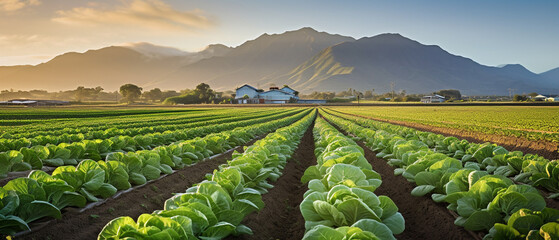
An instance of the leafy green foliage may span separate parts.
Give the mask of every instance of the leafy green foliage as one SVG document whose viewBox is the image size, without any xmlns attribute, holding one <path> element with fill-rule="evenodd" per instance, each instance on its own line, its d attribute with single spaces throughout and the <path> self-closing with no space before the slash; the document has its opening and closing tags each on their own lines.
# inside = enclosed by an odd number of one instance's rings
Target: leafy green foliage
<svg viewBox="0 0 559 240">
<path fill-rule="evenodd" d="M 353 141 L 339 133 L 338 131 L 321 119 L 316 119 L 314 132 L 317 160 L 317 165 L 309 167 L 302 178 L 302 182 L 308 182 L 308 190 L 304 195 L 304 199 L 300 206 L 300 210 L 305 220 L 305 227 L 308 231 L 303 239 L 348 239 L 352 238 L 361 239 L 395 239 L 393 234 L 398 234 L 404 231 L 405 224 L 403 218 L 394 202 L 388 197 L 375 195 L 374 191 L 382 182 L 379 174 L 374 171 L 363 155 L 363 149 L 359 148 Z"/>
<path fill-rule="evenodd" d="M 167 200 L 164 209 L 150 214 L 141 215 L 136 222 L 128 217 L 121 217 L 108 223 L 99 235 L 99 239 L 109 239 L 130 237 L 155 239 L 160 236 L 164 236 L 170 239 L 222 239 L 229 235 L 249 234 L 253 231 L 240 223 L 245 216 L 264 207 L 261 195 L 267 191 L 271 186 L 267 181 L 277 179 L 288 159 L 295 149 L 305 131 L 316 116 L 316 111 L 289 126 L 279 129 L 245 149 L 243 154 L 233 154 L 234 158 L 226 164 L 215 170 L 206 180 L 187 189 L 185 193 L 178 194 Z M 181 149 L 191 151 L 198 160 L 211 153 L 210 146 L 217 152 L 223 151 L 226 147 L 216 148 L 222 142 L 217 135 L 209 135 L 207 140 L 178 145 Z M 263 132 L 294 121 L 289 119 L 251 127 L 252 131 Z M 151 166 L 159 160 L 153 156 L 139 156 L 143 163 L 134 166 L 139 169 L 145 166 Z M 114 155 L 113 159 L 123 159 L 127 157 Z M 233 141 L 240 143 L 247 141 L 241 138 Z M 235 135 L 224 134 L 223 136 L 234 137 Z M 188 156 L 189 160 L 195 157 Z"/>
<path fill-rule="evenodd" d="M 431 193 L 434 201 L 449 203 L 448 208 L 457 212 L 460 216 L 454 223 L 472 231 L 490 230 L 489 239 L 539 239 L 546 236 L 538 234 L 537 230 L 543 225 L 543 221 L 534 216 L 519 218 L 517 213 L 522 209 L 522 213 L 544 211 L 546 204 L 544 198 L 532 185 L 516 185 L 508 177 L 516 175 L 515 179 L 537 186 L 543 186 L 550 190 L 557 189 L 556 161 L 549 161 L 535 155 L 512 152 L 494 144 L 477 144 L 451 137 L 446 137 L 436 134 L 417 131 L 409 128 L 376 122 L 357 117 L 342 116 L 328 112 L 326 117 L 348 131 L 354 133 L 363 130 L 357 123 L 370 127 L 377 132 L 371 137 L 364 139 L 372 149 L 379 152 L 378 156 L 388 159 L 388 163 L 396 167 L 396 173 L 419 185 L 411 191 L 413 196 L 423 196 Z M 553 237 L 553 226 L 548 230 Z M 548 221 L 555 222 L 557 218 Z"/>
</svg>

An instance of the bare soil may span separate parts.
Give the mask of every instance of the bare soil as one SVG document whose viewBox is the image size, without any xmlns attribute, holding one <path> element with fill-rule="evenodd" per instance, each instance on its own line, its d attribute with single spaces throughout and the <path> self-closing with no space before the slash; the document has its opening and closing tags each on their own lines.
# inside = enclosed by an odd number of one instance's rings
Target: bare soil
<svg viewBox="0 0 559 240">
<path fill-rule="evenodd" d="M 342 112 L 333 109 L 329 109 L 342 114 L 349 115 L 397 125 L 413 128 L 422 131 L 431 132 L 448 136 L 452 136 L 467 140 L 471 142 L 479 143 L 490 142 L 498 144 L 504 147 L 510 151 L 521 151 L 525 153 L 537 154 L 548 159 L 559 159 L 558 143 L 550 142 L 541 140 L 539 141 L 533 141 L 523 138 L 475 132 L 458 129 L 431 126 L 423 124 L 401 121 L 381 119 Z"/>
<path fill-rule="evenodd" d="M 253 229 L 254 235 L 244 235 L 236 237 L 230 236 L 228 240 L 239 239 L 264 240 L 287 239 L 301 239 L 305 234 L 304 220 L 300 212 L 299 205 L 303 200 L 303 195 L 307 189 L 307 185 L 300 182 L 305 170 L 310 166 L 316 164 L 316 159 L 314 155 L 314 148 L 315 148 L 312 131 L 314 124 L 312 124 L 305 133 L 300 144 L 286 165 L 282 175 L 277 182 L 271 184 L 275 186 L 262 196 L 265 206 L 261 211 L 250 214 L 242 223 Z"/>
<path fill-rule="evenodd" d="M 200 162 L 194 165 L 187 167 L 167 176 L 147 184 L 132 191 L 125 193 L 114 199 L 109 199 L 103 204 L 81 212 L 79 208 L 67 208 L 63 209 L 62 219 L 46 222 L 46 226 L 39 229 L 35 229 L 30 233 L 13 239 L 31 239 L 35 240 L 44 239 L 55 239 L 74 240 L 97 239 L 98 234 L 109 221 L 121 216 L 129 216 L 135 219 L 143 213 L 150 213 L 156 210 L 162 209 L 165 201 L 176 193 L 183 192 L 194 184 L 201 182 L 204 178 L 205 174 L 210 173 L 220 165 L 231 159 L 232 151 L 215 158 Z M 248 146 L 253 144 L 257 139 L 243 145 Z M 236 148 L 238 152 L 242 152 L 243 146 Z"/>
<path fill-rule="evenodd" d="M 409 182 L 404 178 L 393 174 L 394 169 L 383 160 L 375 156 L 377 155 L 361 142 L 356 142 L 364 150 L 366 158 L 372 166 L 374 170 L 380 174 L 382 178 L 382 185 L 374 191 L 376 195 L 384 195 L 390 197 L 398 207 L 405 220 L 405 229 L 403 233 L 395 236 L 399 240 L 438 239 L 451 239 L 455 240 L 476 239 L 481 239 L 486 233 L 474 233 L 454 224 L 455 217 L 450 212 L 445 205 L 434 202 L 430 197 L 415 197 L 411 195 L 411 191 L 415 187 L 414 183 Z M 346 132 L 331 123 L 335 127 L 342 133 L 347 134 Z"/>
</svg>

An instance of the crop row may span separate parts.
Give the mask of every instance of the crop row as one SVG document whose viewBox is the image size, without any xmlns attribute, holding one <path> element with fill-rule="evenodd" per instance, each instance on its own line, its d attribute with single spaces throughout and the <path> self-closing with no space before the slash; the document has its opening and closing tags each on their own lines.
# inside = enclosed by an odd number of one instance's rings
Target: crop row
<svg viewBox="0 0 559 240">
<path fill-rule="evenodd" d="M 56 130 L 67 128 L 71 129 L 91 126 L 94 127 L 101 127 L 106 125 L 132 123 L 136 120 L 140 120 L 139 122 L 152 120 L 175 119 L 180 119 L 192 115 L 207 114 L 211 112 L 204 110 L 192 109 L 170 110 L 170 109 L 154 111 L 139 111 L 132 109 L 121 110 L 109 109 L 99 110 L 90 109 L 86 110 L 80 109 L 54 109 L 43 111 L 47 109 L 29 109 L 25 112 L 10 109 L 3 112 L 12 118 L 2 120 L 2 126 L 0 126 L 0 133 L 15 133 L 31 131 Z M 106 116 L 95 114 L 95 111 L 102 112 L 119 112 L 122 114 L 110 115 Z M 84 117 L 78 117 L 71 115 L 74 113 L 79 113 Z M 47 115 L 51 113 L 54 115 Z M 219 109 L 217 112 L 221 112 Z"/>
<path fill-rule="evenodd" d="M 483 106 L 454 106 L 449 108 L 421 107 L 392 107 L 352 109 L 346 108 L 339 108 L 340 111 L 353 113 L 374 118 L 418 123 L 420 124 L 438 127 L 457 129 L 487 134 L 520 137 L 534 141 L 543 140 L 553 142 L 559 142 L 559 126 L 556 120 L 559 116 L 558 112 L 555 109 L 547 107 L 531 107 L 501 106 L 497 107 Z"/>
<path fill-rule="evenodd" d="M 214 115 L 201 110 L 200 112 L 181 112 L 177 113 L 137 115 L 97 118 L 79 118 L 75 119 L 67 118 L 44 120 L 37 122 L 32 122 L 38 124 L 24 124 L 21 126 L 13 126 L 9 128 L 0 128 L 0 132 L 2 132 L 2 137 L 9 137 L 13 138 L 20 137 L 33 137 L 34 133 L 38 133 L 37 135 L 47 134 L 78 133 L 84 133 L 88 131 L 102 130 L 113 127 L 127 127 L 130 125 L 143 124 L 150 121 L 159 121 L 166 122 L 181 121 L 186 119 L 204 117 Z"/>
<path fill-rule="evenodd" d="M 22 147 L 19 151 L 13 150 L 6 152 L 0 154 L 0 177 L 8 172 L 23 171 L 34 169 L 41 169 L 44 165 L 56 167 L 66 165 L 76 165 L 83 159 L 101 160 L 111 153 L 116 152 L 126 152 L 140 150 L 148 150 L 156 146 L 161 146 L 202 136 L 209 134 L 232 129 L 236 127 L 242 127 L 282 118 L 296 113 L 301 114 L 301 110 L 293 112 L 288 112 L 271 116 L 241 121 L 221 124 L 216 124 L 188 129 L 143 135 L 138 135 L 133 137 L 127 136 L 117 136 L 107 139 L 87 140 L 71 143 L 62 143 L 57 145 L 35 146 L 30 148 Z"/>
<path fill-rule="evenodd" d="M 9 131 L 5 131 L 0 137 L 6 139 L 32 138 L 40 136 L 58 136 L 63 134 L 71 136 L 75 135 L 81 138 L 79 134 L 83 134 L 83 139 L 101 138 L 109 133 L 114 133 L 120 135 L 132 135 L 166 131 L 167 130 L 173 130 L 183 128 L 187 124 L 212 120 L 242 116 L 261 115 L 266 112 L 256 111 L 247 111 L 246 114 L 241 114 L 237 111 L 231 111 L 217 110 L 217 113 L 211 113 L 205 112 L 192 114 L 186 113 L 168 115 L 170 114 L 157 114 L 154 116 L 137 116 L 126 119 L 105 119 L 101 120 L 93 119 L 82 119 L 60 122 L 54 122 L 39 125 L 39 127 L 29 126 L 14 128 Z M 274 112 L 268 110 L 268 113 Z"/>
<path fill-rule="evenodd" d="M 302 178 L 303 183 L 308 183 L 309 190 L 304 194 L 304 199 L 299 207 L 305 220 L 305 227 L 307 231 L 303 239 L 339 240 L 346 239 L 395 239 L 393 235 L 404 232 L 405 224 L 403 216 L 398 212 L 398 208 L 388 196 L 377 196 L 374 192 L 382 183 L 380 174 L 375 172 L 364 156 L 363 150 L 353 140 L 349 139 L 319 117 L 315 122 L 314 134 L 316 147 L 317 165 L 309 167 Z"/>
<path fill-rule="evenodd" d="M 499 159 L 506 158 L 510 153 L 503 148 L 489 144 L 475 144 L 471 147 L 476 148 L 468 158 L 469 148 L 460 150 L 464 152 L 461 160 L 453 157 L 457 153 L 450 150 L 449 146 L 456 146 L 451 143 L 453 139 L 432 133 L 422 132 L 398 126 L 366 120 L 373 128 L 365 128 L 347 119 L 324 113 L 325 117 L 346 131 L 354 134 L 360 139 L 366 142 L 372 150 L 378 152 L 377 156 L 388 160 L 388 164 L 396 167 L 395 174 L 404 176 L 408 181 L 417 183 L 417 187 L 412 190 L 411 194 L 415 196 L 430 194 L 432 199 L 437 202 L 445 202 L 449 204 L 447 208 L 458 213 L 455 224 L 473 231 L 490 231 L 484 239 L 556 239 L 559 235 L 556 230 L 559 226 L 559 210 L 546 207 L 546 202 L 537 189 L 529 185 L 521 184 L 516 184 L 510 179 L 496 171 L 482 162 L 490 162 L 494 158 Z M 521 153 L 513 153 L 516 158 Z M 526 160 L 528 165 L 533 160 Z"/>
<path fill-rule="evenodd" d="M 40 135 L 30 138 L 0 138 L 0 151 L 17 150 L 23 147 L 42 146 L 49 144 L 54 144 L 79 142 L 85 140 L 102 140 L 117 136 L 125 136 L 134 137 L 139 135 L 154 134 L 159 133 L 163 134 L 189 128 L 232 122 L 254 119 L 273 115 L 273 113 L 265 113 L 246 116 L 229 116 L 230 118 L 225 117 L 211 120 L 205 119 L 196 119 L 192 122 L 185 124 L 162 125 L 137 128 L 112 128 L 104 130 L 92 131 L 84 133 L 70 134 L 65 133 L 61 134 L 47 135 Z M 281 114 L 280 112 L 275 114 Z"/>
<path fill-rule="evenodd" d="M 405 139 L 412 139 L 416 136 L 421 141 L 413 143 L 415 149 L 432 148 L 435 152 L 444 154 L 459 160 L 467 167 L 479 170 L 484 170 L 491 174 L 514 178 L 515 181 L 531 185 L 537 187 L 542 187 L 551 192 L 555 193 L 559 193 L 559 166 L 557 161 L 551 161 L 537 155 L 531 154 L 525 154 L 519 151 L 510 152 L 504 148 L 495 144 L 487 143 L 480 144 L 476 143 L 471 143 L 466 140 L 462 140 L 455 137 L 447 137 L 437 134 L 419 131 L 411 128 L 389 124 L 363 118 L 345 115 L 344 118 L 353 120 L 362 126 L 366 126 L 378 130 L 384 130 L 396 134 Z M 379 157 L 390 159 L 391 155 L 383 156 L 388 152 L 380 152 Z M 388 162 L 393 165 L 398 165 L 400 162 L 396 159 Z M 554 194 L 550 196 L 551 199 L 559 196 L 559 194 Z M 402 172 L 402 169 L 395 169 L 396 173 Z M 328 113 L 336 115 L 333 111 Z"/>
<path fill-rule="evenodd" d="M 252 233 L 251 229 L 240 223 L 247 215 L 264 207 L 261 195 L 267 192 L 269 188 L 273 187 L 267 180 L 275 181 L 279 178 L 288 158 L 292 155 L 303 134 L 312 122 L 316 115 L 316 111 L 293 124 L 277 130 L 245 149 L 243 154 L 234 154 L 234 158 L 209 175 L 206 180 L 187 189 L 185 193 L 178 194 L 166 201 L 163 210 L 159 210 L 149 214 L 142 214 L 136 221 L 129 217 L 122 217 L 115 219 L 107 224 L 100 233 L 98 239 L 121 239 L 125 238 L 144 239 L 214 239 L 221 239 L 231 234 L 235 235 Z"/>
<path fill-rule="evenodd" d="M 308 110 L 299 114 L 277 120 L 208 135 L 204 137 L 175 143 L 169 146 L 158 147 L 152 150 L 123 153 L 118 152 L 109 154 L 104 161 L 84 160 L 77 167 L 71 166 L 62 166 L 55 169 L 52 175 L 39 170 L 32 171 L 28 177 L 13 179 L 0 189 L 0 234 L 8 234 L 29 229 L 28 223 L 44 217 L 61 218 L 60 209 L 69 206 L 82 207 L 88 202 L 98 201 L 98 197 L 107 198 L 114 195 L 117 191 L 127 189 L 134 185 L 141 185 L 147 181 L 159 178 L 162 173 L 167 174 L 173 173 L 173 169 L 180 169 L 215 154 L 223 152 L 231 148 L 245 143 L 256 136 L 290 124 L 300 119 L 310 111 Z"/>
</svg>

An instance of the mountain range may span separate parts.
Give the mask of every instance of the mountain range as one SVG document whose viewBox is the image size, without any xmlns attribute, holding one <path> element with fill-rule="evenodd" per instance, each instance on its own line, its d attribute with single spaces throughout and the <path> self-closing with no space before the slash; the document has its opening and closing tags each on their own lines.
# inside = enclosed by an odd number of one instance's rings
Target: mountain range
<svg viewBox="0 0 559 240">
<path fill-rule="evenodd" d="M 428 93 L 442 89 L 457 89 L 468 95 L 508 95 L 509 88 L 518 93 L 537 92 L 547 94 L 559 94 L 559 67 L 537 75 L 517 63 L 495 67 L 482 65 L 468 58 L 452 54 L 435 45 L 425 45 L 396 33 L 389 33 L 360 39 L 316 31 L 310 27 L 278 34 L 264 34 L 233 48 L 219 44 L 211 45 L 199 52 L 186 52 L 173 48 L 144 43 L 129 44 L 124 46 L 113 46 L 81 53 L 72 52 L 60 55 L 47 62 L 34 66 L 0 66 L 0 86 L 4 89 L 41 89 L 54 91 L 74 89 L 78 86 L 94 87 L 101 86 L 108 90 L 116 90 L 121 84 L 134 83 L 147 90 L 155 88 L 179 90 L 194 87 L 203 81 L 216 90 L 232 90 L 246 83 L 262 89 L 274 84 L 280 86 L 286 84 L 303 93 L 315 91 L 340 91 L 350 88 L 363 90 L 374 89 L 377 93 L 390 91 L 393 84 L 395 91 L 404 90 L 408 93 Z"/>
</svg>

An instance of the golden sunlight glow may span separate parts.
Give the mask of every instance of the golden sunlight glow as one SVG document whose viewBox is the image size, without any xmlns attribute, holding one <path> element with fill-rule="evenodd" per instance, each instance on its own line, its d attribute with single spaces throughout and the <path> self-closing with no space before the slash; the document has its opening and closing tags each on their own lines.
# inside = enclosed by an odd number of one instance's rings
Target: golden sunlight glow
<svg viewBox="0 0 559 240">
<path fill-rule="evenodd" d="M 109 24 L 123 26 L 143 26 L 155 29 L 160 29 L 189 31 L 194 28 L 198 29 L 202 29 L 215 25 L 212 21 L 205 16 L 203 11 L 199 10 L 187 11 L 176 10 L 171 6 L 159 0 L 135 0 L 113 9 L 108 9 L 98 5 L 93 5 L 89 7 L 80 7 L 65 11 L 57 11 L 57 17 L 51 19 L 55 22 L 72 25 L 79 25 L 92 26 Z"/>
<path fill-rule="evenodd" d="M 3 11 L 9 12 L 16 11 L 28 6 L 40 5 L 42 3 L 38 0 L 0 0 L 0 12 Z"/>
</svg>

